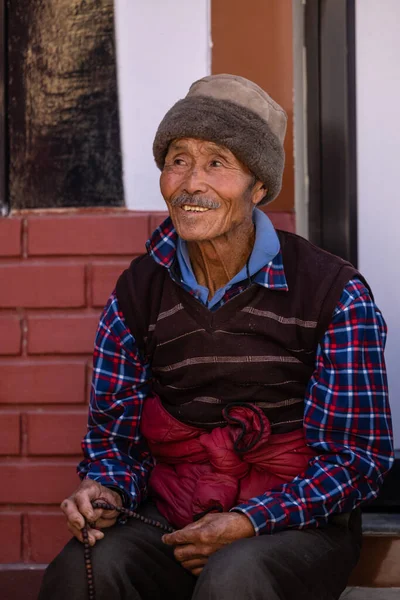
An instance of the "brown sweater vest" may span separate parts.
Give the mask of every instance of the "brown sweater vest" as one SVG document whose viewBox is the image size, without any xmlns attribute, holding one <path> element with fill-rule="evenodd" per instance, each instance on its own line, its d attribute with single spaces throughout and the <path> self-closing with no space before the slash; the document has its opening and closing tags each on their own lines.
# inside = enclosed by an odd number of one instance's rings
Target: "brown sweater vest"
<svg viewBox="0 0 400 600">
<path fill-rule="evenodd" d="M 257 284 L 252 285 L 213 313 L 171 279 L 166 268 L 159 265 L 147 255 L 135 259 L 118 281 L 116 290 L 118 301 L 128 327 L 135 338 L 144 359 L 150 362 L 153 378 L 153 391 L 159 395 L 165 408 L 179 421 L 209 429 L 226 423 L 221 416 L 222 409 L 229 403 L 252 403 L 262 408 L 271 423 L 273 433 L 289 432 L 302 426 L 306 387 L 314 370 L 317 346 L 328 327 L 335 307 L 347 282 L 354 277 L 363 278 L 351 264 L 314 246 L 299 236 L 279 231 L 284 267 L 289 291 L 267 289 Z"/>
</svg>

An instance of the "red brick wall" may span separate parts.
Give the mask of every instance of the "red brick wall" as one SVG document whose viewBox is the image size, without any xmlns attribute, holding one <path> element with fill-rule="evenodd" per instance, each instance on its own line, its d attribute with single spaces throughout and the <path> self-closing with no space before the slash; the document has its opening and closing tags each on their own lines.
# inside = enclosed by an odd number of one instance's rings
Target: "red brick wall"
<svg viewBox="0 0 400 600">
<path fill-rule="evenodd" d="M 165 215 L 160 213 L 139 213 L 121 210 L 107 211 L 70 211 L 66 212 L 28 213 L 0 220 L 0 539 L 0 563 L 47 563 L 69 538 L 58 505 L 79 483 L 75 470 L 80 457 L 80 442 L 85 430 L 93 340 L 99 314 L 114 286 L 118 276 L 134 256 L 143 252 L 145 240 Z M 277 227 L 294 230 L 294 214 L 274 212 L 269 215 Z"/>
</svg>

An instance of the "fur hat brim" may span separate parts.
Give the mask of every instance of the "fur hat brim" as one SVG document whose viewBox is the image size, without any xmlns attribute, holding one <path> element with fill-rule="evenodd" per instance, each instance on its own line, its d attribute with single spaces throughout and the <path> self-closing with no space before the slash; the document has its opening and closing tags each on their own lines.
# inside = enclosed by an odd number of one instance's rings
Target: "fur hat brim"
<svg viewBox="0 0 400 600">
<path fill-rule="evenodd" d="M 187 97 L 177 102 L 167 113 L 160 124 L 156 134 L 153 146 L 153 153 L 158 168 L 162 171 L 170 143 L 175 139 L 188 137 L 207 140 L 226 147 L 261 181 L 266 185 L 267 192 L 260 205 L 270 202 L 278 195 L 281 189 L 285 158 L 283 146 L 269 127 L 267 122 L 254 112 L 247 108 L 230 101 L 218 99 L 212 97 L 196 95 Z"/>
</svg>

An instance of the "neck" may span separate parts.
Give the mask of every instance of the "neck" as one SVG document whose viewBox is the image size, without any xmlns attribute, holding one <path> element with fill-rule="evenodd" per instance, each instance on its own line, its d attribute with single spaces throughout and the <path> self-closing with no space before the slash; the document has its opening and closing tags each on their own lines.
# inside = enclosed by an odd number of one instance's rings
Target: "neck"
<svg viewBox="0 0 400 600">
<path fill-rule="evenodd" d="M 193 270 L 198 284 L 209 288 L 209 299 L 212 298 L 216 291 L 227 284 L 245 265 L 250 255 L 254 245 L 255 237 L 255 233 L 254 224 L 251 222 L 217 238 L 198 242 L 188 242 L 188 250 Z"/>
</svg>

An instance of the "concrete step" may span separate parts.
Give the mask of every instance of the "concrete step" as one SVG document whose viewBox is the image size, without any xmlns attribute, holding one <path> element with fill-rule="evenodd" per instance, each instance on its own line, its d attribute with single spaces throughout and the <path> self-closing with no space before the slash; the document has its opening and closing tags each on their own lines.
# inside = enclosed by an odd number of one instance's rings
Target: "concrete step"
<svg viewBox="0 0 400 600">
<path fill-rule="evenodd" d="M 352 574 L 349 583 L 354 589 L 365 587 L 378 588 L 400 588 L 400 514 L 390 513 L 363 513 L 363 545 L 360 560 Z M 400 594 L 397 599 L 400 600 Z"/>
<path fill-rule="evenodd" d="M 400 600 L 400 587 L 396 588 L 376 588 L 354 587 L 350 587 L 345 590 L 340 599 L 341 600 Z"/>
<path fill-rule="evenodd" d="M 362 527 L 364 535 L 379 536 L 400 536 L 400 513 L 383 513 L 365 512 L 362 517 Z"/>
</svg>

